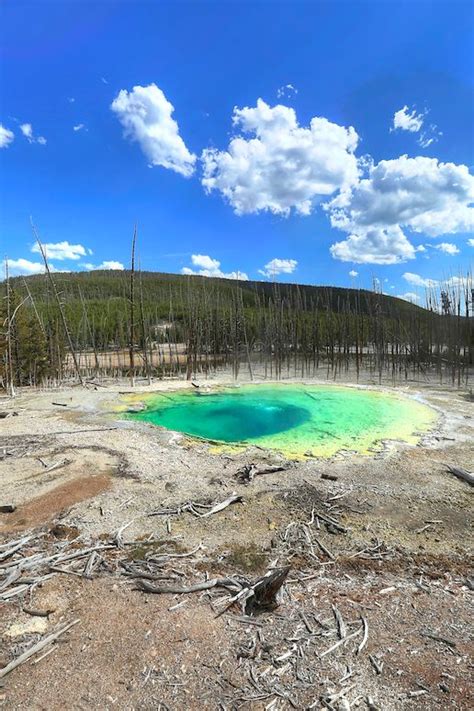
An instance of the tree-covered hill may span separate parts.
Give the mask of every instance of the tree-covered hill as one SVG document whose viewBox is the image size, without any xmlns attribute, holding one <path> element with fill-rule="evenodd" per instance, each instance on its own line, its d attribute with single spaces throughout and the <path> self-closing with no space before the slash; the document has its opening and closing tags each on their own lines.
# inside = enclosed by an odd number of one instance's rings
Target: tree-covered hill
<svg viewBox="0 0 474 711">
<path fill-rule="evenodd" d="M 291 302 L 298 301 L 302 311 L 309 311 L 318 308 L 337 312 L 358 310 L 360 314 L 373 315 L 376 310 L 388 317 L 395 318 L 415 313 L 421 314 L 424 309 L 407 301 L 378 292 L 330 286 L 318 286 L 257 281 L 239 281 L 212 277 L 192 276 L 153 272 L 139 272 L 135 277 L 145 305 L 151 306 L 158 317 L 168 318 L 171 298 L 175 316 L 179 316 L 192 294 L 201 295 L 205 293 L 222 303 L 234 300 L 237 292 L 241 293 L 245 308 L 255 308 L 276 299 Z M 75 305 L 82 310 L 82 301 L 94 303 L 118 299 L 126 310 L 128 304 L 130 271 L 93 271 L 89 272 L 62 272 L 52 275 L 64 302 L 71 307 Z M 51 300 L 50 287 L 45 275 L 11 278 L 12 287 L 20 292 L 25 292 L 25 281 L 39 309 Z"/>
<path fill-rule="evenodd" d="M 149 377 L 186 370 L 187 375 L 223 366 L 231 367 L 236 376 L 243 363 L 251 373 L 255 362 L 274 377 L 280 377 L 283 371 L 313 375 L 323 362 L 332 372 L 345 367 L 363 368 L 381 376 L 383 372 L 398 378 L 436 368 L 441 378 L 444 372 L 459 383 L 468 375 L 474 354 L 473 319 L 462 315 L 469 306 L 470 292 L 467 288 L 428 297 L 428 309 L 379 292 L 335 287 L 248 281 L 149 272 L 93 271 L 11 278 L 3 283 L 5 297 L 0 304 L 0 321 L 5 327 L 0 333 L 0 381 L 20 384 L 41 382 L 46 378 L 61 381 L 73 372 L 94 375 L 144 374 Z"/>
</svg>

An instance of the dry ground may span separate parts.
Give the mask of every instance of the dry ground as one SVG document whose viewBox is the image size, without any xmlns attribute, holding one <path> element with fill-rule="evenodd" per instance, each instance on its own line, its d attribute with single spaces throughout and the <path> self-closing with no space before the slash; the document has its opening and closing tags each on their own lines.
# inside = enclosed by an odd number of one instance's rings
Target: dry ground
<svg viewBox="0 0 474 711">
<path fill-rule="evenodd" d="M 0 421 L 0 503 L 17 506 L 12 514 L 0 514 L 0 545 L 33 532 L 42 534 L 0 564 L 0 668 L 65 622 L 80 620 L 38 663 L 34 657 L 0 681 L 0 704 L 9 709 L 212 709 L 363 708 L 381 709 L 472 709 L 474 702 L 472 679 L 473 628 L 472 489 L 446 472 L 445 463 L 473 469 L 474 406 L 456 392 L 434 387 L 423 387 L 422 396 L 440 412 L 439 425 L 416 446 L 394 444 L 372 457 L 338 455 L 330 460 L 285 461 L 280 455 L 253 448 L 230 455 L 211 453 L 208 446 L 147 425 L 120 421 L 115 410 L 123 400 L 118 387 L 22 394 L 15 402 L 3 402 L 0 409 L 18 413 Z M 167 571 L 185 584 L 216 576 L 241 575 L 253 580 L 274 565 L 292 565 L 278 608 L 249 619 L 235 606 L 219 617 L 224 591 L 156 595 L 140 592 L 134 579 L 124 576 L 123 562 L 142 561 L 157 551 L 179 557 L 168 559 Z M 108 549 L 91 580 L 81 576 L 85 558 L 24 593 L 1 601 L 6 565 L 38 552 L 46 553 L 108 543 L 123 526 L 124 547 Z M 189 513 L 148 516 L 158 510 L 173 509 L 190 500 L 208 504 L 222 501 L 235 490 L 244 500 L 206 519 Z M 235 479 L 238 469 L 249 463 L 285 466 L 285 471 L 258 476 L 248 486 Z M 324 655 L 341 637 L 334 606 L 341 615 L 351 639 Z M 364 618 L 368 626 L 368 642 L 358 655 Z M 340 532 L 316 514 L 336 520 L 347 532 Z M 23 609 L 50 612 L 49 617 L 37 617 Z"/>
</svg>

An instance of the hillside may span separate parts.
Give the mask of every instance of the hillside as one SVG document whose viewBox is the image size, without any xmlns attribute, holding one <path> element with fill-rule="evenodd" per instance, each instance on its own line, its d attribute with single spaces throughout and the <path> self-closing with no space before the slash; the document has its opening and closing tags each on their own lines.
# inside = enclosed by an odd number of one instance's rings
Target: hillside
<svg viewBox="0 0 474 711">
<path fill-rule="evenodd" d="M 349 367 L 374 373 L 381 379 L 383 371 L 392 378 L 407 378 L 410 371 L 421 374 L 431 367 L 460 383 L 473 360 L 473 320 L 458 317 L 455 296 L 448 316 L 381 293 L 336 287 L 231 280 L 150 272 L 134 273 L 133 310 L 130 297 L 131 271 L 97 271 L 53 274 L 53 283 L 44 275 L 10 279 L 10 298 L 2 301 L 3 322 L 8 324 L 8 301 L 13 319 L 8 344 L 8 329 L 0 337 L 0 380 L 21 384 L 41 383 L 46 378 L 61 382 L 72 374 L 115 376 L 127 374 L 153 376 L 186 372 L 187 376 L 223 368 L 230 369 L 236 378 L 242 367 L 250 373 L 257 368 L 277 379 L 284 373 L 313 374 L 325 364 L 333 374 Z"/>
<path fill-rule="evenodd" d="M 254 308 L 275 299 L 299 304 L 301 311 L 311 311 L 316 308 L 337 312 L 357 312 L 361 315 L 372 315 L 376 313 L 395 319 L 425 312 L 423 308 L 399 298 L 367 290 L 338 287 L 275 283 L 262 281 L 238 281 L 213 277 L 189 276 L 156 272 L 142 272 L 136 275 L 136 281 L 141 289 L 144 305 L 151 307 L 157 316 L 164 318 L 169 316 L 171 298 L 176 316 L 179 316 L 191 293 L 202 295 L 206 293 L 222 303 L 231 302 L 241 292 L 245 308 Z M 83 272 L 56 273 L 53 277 L 65 303 L 72 307 L 76 304 L 81 307 L 81 301 L 95 303 L 105 300 L 118 300 L 126 309 L 128 303 L 130 271 L 94 271 Z M 39 308 L 50 301 L 51 295 L 49 286 L 45 274 L 11 279 L 12 287 L 24 293 L 26 283 Z"/>
</svg>

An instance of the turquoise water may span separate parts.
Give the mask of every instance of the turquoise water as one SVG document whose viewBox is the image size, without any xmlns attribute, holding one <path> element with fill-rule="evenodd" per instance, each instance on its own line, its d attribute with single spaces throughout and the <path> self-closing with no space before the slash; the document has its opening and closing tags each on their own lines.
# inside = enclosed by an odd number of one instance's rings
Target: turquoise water
<svg viewBox="0 0 474 711">
<path fill-rule="evenodd" d="M 433 424 L 435 417 L 431 409 L 413 400 L 384 393 L 344 387 L 288 385 L 250 385 L 237 388 L 220 389 L 209 393 L 189 390 L 163 394 L 157 393 L 146 397 L 144 411 L 127 415 L 132 419 L 149 422 L 167 429 L 227 444 L 251 443 L 281 451 L 290 456 L 300 456 L 309 451 L 316 456 L 329 456 L 342 449 L 365 452 L 376 443 L 386 439 L 415 440 L 414 432 L 426 430 Z"/>
</svg>

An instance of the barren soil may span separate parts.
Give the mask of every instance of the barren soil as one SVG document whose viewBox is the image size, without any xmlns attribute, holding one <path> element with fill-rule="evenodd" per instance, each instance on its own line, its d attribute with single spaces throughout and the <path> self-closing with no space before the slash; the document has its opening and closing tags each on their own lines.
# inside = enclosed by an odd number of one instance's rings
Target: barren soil
<svg viewBox="0 0 474 711">
<path fill-rule="evenodd" d="M 0 705 L 9 709 L 325 709 L 471 709 L 474 705 L 472 678 L 473 627 L 472 488 L 447 472 L 446 463 L 473 471 L 474 406 L 459 392 L 440 387 L 406 388 L 406 396 L 420 396 L 439 411 L 438 423 L 416 446 L 393 442 L 371 456 L 340 454 L 328 460 L 285 461 L 281 455 L 253 447 L 230 454 L 214 453 L 212 446 L 144 424 L 121 420 L 117 411 L 129 401 L 121 393 L 129 387 L 117 386 L 24 394 L 0 405 L 10 416 L 0 420 L 0 505 L 14 504 L 14 513 L 0 513 L 0 613 L 0 669 L 66 622 L 81 620 L 40 658 L 41 652 L 0 680 Z M 226 591 L 216 589 L 188 594 L 149 594 L 137 589 L 136 579 L 123 574 L 128 565 L 141 565 L 156 552 L 169 554 L 166 571 L 183 586 L 211 577 L 242 576 L 253 581 L 273 566 L 292 566 L 278 606 L 249 619 L 236 604 L 220 615 Z M 5 597 L 1 589 L 10 569 L 30 555 L 105 545 L 113 540 L 90 577 L 83 577 L 85 557 L 19 594 Z M 210 505 L 223 501 L 235 491 L 243 500 L 205 518 L 176 510 L 189 501 Z M 247 464 L 283 466 L 285 471 L 258 476 L 248 485 L 237 480 L 237 471 Z M 36 536 L 2 562 L 5 544 L 31 533 Z M 157 389 L 189 386 L 183 382 L 156 385 Z M 369 632 L 366 643 L 358 654 L 365 624 Z M 150 388 L 136 388 L 135 402 Z M 343 620 L 342 638 L 335 608 Z M 328 517 L 340 524 L 338 529 L 323 519 Z M 168 515 L 149 515 L 167 509 Z M 31 612 L 50 612 L 45 618 Z"/>
</svg>

